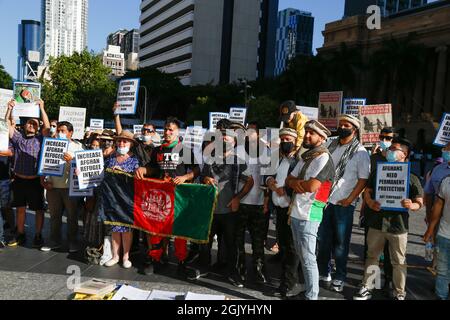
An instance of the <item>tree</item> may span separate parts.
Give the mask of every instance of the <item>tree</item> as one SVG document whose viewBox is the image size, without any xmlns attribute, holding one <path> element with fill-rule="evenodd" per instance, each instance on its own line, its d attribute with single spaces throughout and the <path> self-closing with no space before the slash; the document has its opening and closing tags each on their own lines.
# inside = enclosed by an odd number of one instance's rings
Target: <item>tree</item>
<svg viewBox="0 0 450 320">
<path fill-rule="evenodd" d="M 12 89 L 13 87 L 13 78 L 5 70 L 3 65 L 0 65 L 0 88 L 8 89 Z"/>
<path fill-rule="evenodd" d="M 87 109 L 87 118 L 97 117 L 100 118 L 107 118 L 111 117 L 111 110 L 116 97 L 117 85 L 110 77 L 111 69 L 104 66 L 100 57 L 84 50 L 82 53 L 75 53 L 71 56 L 64 56 L 54 59 L 50 59 L 48 71 L 51 80 L 45 80 L 42 75 L 40 82 L 43 83 L 43 99 L 46 103 L 46 107 L 50 117 L 55 118 L 58 116 L 60 106 L 82 107 Z"/>
</svg>

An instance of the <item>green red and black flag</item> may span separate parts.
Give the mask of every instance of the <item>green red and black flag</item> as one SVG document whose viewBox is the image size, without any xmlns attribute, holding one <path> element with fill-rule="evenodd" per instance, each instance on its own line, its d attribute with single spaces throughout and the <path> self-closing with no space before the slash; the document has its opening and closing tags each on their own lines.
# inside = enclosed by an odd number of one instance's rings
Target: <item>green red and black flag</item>
<svg viewBox="0 0 450 320">
<path fill-rule="evenodd" d="M 125 226 L 141 230 L 147 233 L 160 236 L 181 238 L 200 243 L 208 243 L 209 236 L 217 195 L 216 187 L 197 184 L 184 184 L 176 186 L 168 181 L 149 179 L 139 180 L 128 174 L 107 169 L 99 192 L 100 202 L 100 209 L 103 213 L 106 225 Z"/>
</svg>

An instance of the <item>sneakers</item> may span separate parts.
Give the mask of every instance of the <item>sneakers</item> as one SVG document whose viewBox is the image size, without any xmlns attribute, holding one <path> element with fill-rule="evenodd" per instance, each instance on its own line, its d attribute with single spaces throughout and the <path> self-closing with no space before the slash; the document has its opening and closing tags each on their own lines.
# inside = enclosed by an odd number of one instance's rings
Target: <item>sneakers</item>
<svg viewBox="0 0 450 320">
<path fill-rule="evenodd" d="M 119 262 L 119 259 L 112 259 L 110 260 L 103 265 L 106 267 L 111 267 L 115 265 Z"/>
<path fill-rule="evenodd" d="M 338 280 L 334 280 L 332 283 L 331 287 L 330 289 L 336 292 L 343 292 L 344 286 L 344 281 Z"/>
<path fill-rule="evenodd" d="M 132 267 L 132 263 L 128 260 L 124 260 L 126 261 L 123 261 L 123 267 L 126 269 L 128 269 Z"/>
<path fill-rule="evenodd" d="M 43 246 L 44 242 L 41 234 L 36 234 L 33 241 L 32 247 L 35 248 L 39 248 Z"/>
<path fill-rule="evenodd" d="M 56 250 L 60 248 L 61 248 L 61 244 L 54 243 L 50 243 L 49 245 L 41 247 L 41 249 L 40 250 L 44 252 L 48 252 L 52 250 Z"/>
<path fill-rule="evenodd" d="M 358 292 L 358 293 L 353 296 L 353 300 L 370 300 L 372 297 L 371 291 L 366 287 L 365 286 L 361 286 L 361 287 Z"/>
<path fill-rule="evenodd" d="M 10 247 L 15 247 L 21 245 L 23 245 L 26 241 L 26 235 L 24 234 L 19 234 L 14 237 L 14 238 L 9 241 L 7 245 Z"/>
<path fill-rule="evenodd" d="M 400 295 L 395 295 L 393 299 L 394 300 L 405 300 L 406 296 L 405 298 L 405 295 L 399 294 Z"/>
<path fill-rule="evenodd" d="M 326 275 L 328 276 L 321 276 L 319 277 L 319 281 L 327 282 L 331 282 L 332 280 L 331 274 Z"/>
<path fill-rule="evenodd" d="M 228 278 L 229 282 L 234 286 L 239 288 L 243 288 L 244 286 L 244 285 L 241 280 L 239 276 L 235 274 L 228 276 Z"/>
<path fill-rule="evenodd" d="M 239 277 L 242 283 L 243 281 L 243 284 L 246 280 L 247 273 L 246 266 L 244 265 L 240 265 L 239 267 L 238 265 L 238 269 L 237 272 Z"/>
<path fill-rule="evenodd" d="M 184 262 L 180 262 L 178 266 L 177 273 L 184 278 L 188 279 L 189 280 L 196 280 L 200 278 L 200 271 L 196 269 L 191 267 L 187 267 L 185 263 Z"/>
</svg>

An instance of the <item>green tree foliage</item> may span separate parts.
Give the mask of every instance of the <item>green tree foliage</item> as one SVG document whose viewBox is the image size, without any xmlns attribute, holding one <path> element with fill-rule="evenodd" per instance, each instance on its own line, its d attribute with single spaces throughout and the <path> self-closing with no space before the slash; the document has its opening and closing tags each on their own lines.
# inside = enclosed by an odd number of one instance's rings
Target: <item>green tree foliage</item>
<svg viewBox="0 0 450 320">
<path fill-rule="evenodd" d="M 3 65 L 0 65 L 0 88 L 8 89 L 12 89 L 13 87 L 13 78 L 5 70 Z"/>
<path fill-rule="evenodd" d="M 100 57 L 92 53 L 85 51 L 81 53 L 75 53 L 71 56 L 62 56 L 56 59 L 51 59 L 49 65 L 48 70 L 51 80 L 40 79 L 43 84 L 43 98 L 46 103 L 47 110 L 51 118 L 57 118 L 60 106 L 66 106 L 87 108 L 87 119 L 92 118 L 110 118 L 112 106 L 116 97 L 117 85 L 110 77 L 111 70 L 103 65 Z"/>
</svg>

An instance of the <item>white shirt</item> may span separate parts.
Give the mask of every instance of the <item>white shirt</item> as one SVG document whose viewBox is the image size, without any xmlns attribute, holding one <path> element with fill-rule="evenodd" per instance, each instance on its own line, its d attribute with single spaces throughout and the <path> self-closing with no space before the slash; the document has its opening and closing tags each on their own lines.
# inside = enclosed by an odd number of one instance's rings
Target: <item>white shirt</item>
<svg viewBox="0 0 450 320">
<path fill-rule="evenodd" d="M 364 147 L 361 144 L 353 156 L 348 162 L 343 177 L 338 182 L 334 192 L 330 195 L 329 202 L 336 205 L 338 201 L 347 199 L 355 187 L 359 179 L 368 179 L 370 175 L 370 158 L 368 153 Z M 332 154 L 332 157 L 336 170 L 340 160 L 346 149 L 350 145 L 339 145 Z M 327 142 L 327 148 L 331 143 L 331 138 Z M 356 205 L 356 199 L 351 205 Z"/>
<path fill-rule="evenodd" d="M 440 221 L 438 235 L 445 238 L 450 240 L 450 177 L 447 177 L 442 180 L 439 190 L 438 196 L 445 201 L 444 206 L 443 213 Z"/>
<path fill-rule="evenodd" d="M 285 186 L 285 181 L 288 175 L 288 173 L 290 166 L 289 162 L 287 158 L 283 158 L 277 170 L 276 178 L 275 178 L 278 189 Z M 284 196 L 280 197 L 276 192 L 272 192 L 272 200 L 274 205 L 278 207 L 284 208 L 288 208 L 290 204 L 291 200 L 291 199 L 286 193 Z"/>
<path fill-rule="evenodd" d="M 240 203 L 248 205 L 257 205 L 262 206 L 264 203 L 264 192 L 261 186 L 262 179 L 261 174 L 261 166 L 257 164 L 248 164 L 247 167 L 246 173 L 251 174 L 253 178 L 254 184 L 251 190 L 246 196 L 241 199 Z M 243 187 L 243 185 L 240 186 Z"/>
</svg>

